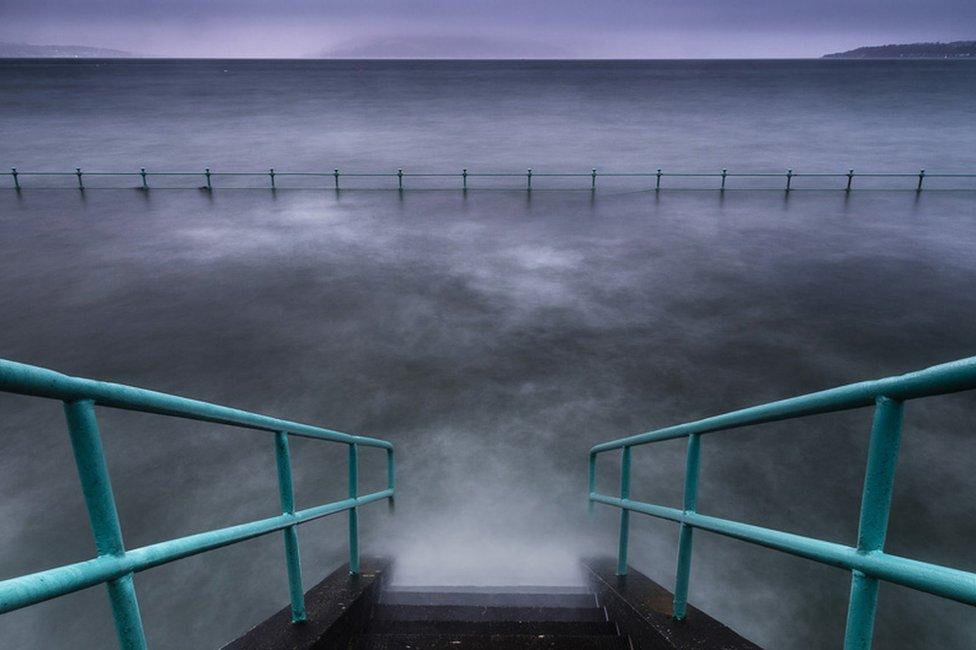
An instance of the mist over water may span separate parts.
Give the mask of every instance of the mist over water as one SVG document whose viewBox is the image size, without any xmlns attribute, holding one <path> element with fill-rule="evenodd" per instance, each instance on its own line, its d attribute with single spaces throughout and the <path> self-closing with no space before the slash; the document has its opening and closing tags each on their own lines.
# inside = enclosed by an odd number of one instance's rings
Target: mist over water
<svg viewBox="0 0 976 650">
<path fill-rule="evenodd" d="M 617 511 L 599 507 L 591 519 L 585 508 L 585 451 L 596 442 L 838 384 L 912 370 L 974 353 L 976 200 L 971 192 L 726 192 L 649 192 L 632 187 L 590 192 L 233 190 L 40 190 L 0 191 L 1 356 L 77 374 L 143 386 L 392 440 L 400 454 L 396 513 L 377 503 L 361 509 L 362 550 L 398 556 L 397 581 L 406 584 L 573 584 L 578 556 L 614 553 Z M 0 160 L 24 169 L 121 168 L 519 169 L 673 168 L 971 170 L 976 67 L 951 63 L 754 62 L 549 64 L 252 62 L 18 63 L 0 63 Z M 128 547 L 276 514 L 278 506 L 272 439 L 267 434 L 102 409 L 99 417 Z M 853 545 L 871 414 L 865 409 L 704 437 L 699 511 Z M 94 552 L 59 403 L 0 394 L 0 577 L 89 558 Z M 848 573 L 700 532 L 695 541 L 691 602 L 769 648 L 839 647 L 849 585 Z M 972 571 L 974 396 L 964 394 L 909 404 L 887 550 Z M 150 643 L 157 648 L 213 647 L 231 639 L 287 602 L 281 537 L 273 535 L 141 573 L 136 582 Z M 0 647 L 111 647 L 115 639 L 104 589 L 96 588 L 0 617 Z M 880 590 L 877 648 L 970 647 L 976 640 L 972 609 L 888 585 Z M 292 445 L 299 508 L 344 497 L 346 483 L 343 446 L 295 439 Z M 684 444 L 671 442 L 635 450 L 633 497 L 673 505 L 680 503 Z M 634 515 L 631 564 L 670 588 L 673 582 L 677 527 Z M 345 559 L 345 519 L 341 514 L 299 529 L 307 587 Z M 382 454 L 363 450 L 361 493 L 382 488 Z M 614 492 L 619 468 L 610 454 L 600 461 L 601 490 Z"/>
</svg>

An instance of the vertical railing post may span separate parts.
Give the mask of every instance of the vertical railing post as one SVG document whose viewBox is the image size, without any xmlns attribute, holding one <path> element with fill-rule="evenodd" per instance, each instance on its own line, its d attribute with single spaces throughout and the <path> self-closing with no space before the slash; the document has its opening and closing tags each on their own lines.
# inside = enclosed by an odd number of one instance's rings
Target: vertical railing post
<svg viewBox="0 0 976 650">
<path fill-rule="evenodd" d="M 403 189 L 403 173 L 402 169 L 398 169 L 397 171 L 398 185 L 398 190 L 402 191 Z"/>
<path fill-rule="evenodd" d="M 358 534 L 358 507 L 354 505 L 348 511 L 349 543 L 349 551 L 350 555 L 349 570 L 351 574 L 358 574 L 360 570 Z M 348 450 L 348 494 L 350 499 L 357 499 L 358 495 L 358 446 L 354 443 L 350 443 Z"/>
<path fill-rule="evenodd" d="M 597 171 L 594 167 L 591 171 L 591 191 L 595 191 L 596 187 L 596 181 Z"/>
<path fill-rule="evenodd" d="M 293 525 L 283 529 L 286 563 L 293 622 L 297 623 L 306 620 L 306 615 L 297 530 L 297 525 Z M 275 447 L 279 492 L 282 514 L 294 516 L 295 510 L 294 495 L 290 457 L 288 435 L 284 432 L 275 432 Z"/>
<path fill-rule="evenodd" d="M 143 190 L 148 190 L 147 173 L 145 168 L 141 168 L 140 171 L 141 181 Z"/>
<path fill-rule="evenodd" d="M 532 170 L 530 167 L 527 171 L 527 191 L 531 191 L 532 189 Z"/>
<path fill-rule="evenodd" d="M 80 191 L 85 189 L 83 183 L 82 176 L 82 172 L 80 168 L 76 168 L 76 174 L 78 183 L 78 187 Z"/>
<path fill-rule="evenodd" d="M 79 476 L 91 526 L 99 556 L 121 556 L 125 553 L 120 524 L 100 437 L 93 400 L 79 400 L 64 403 L 67 422 L 73 453 Z M 147 647 L 131 572 L 106 583 L 120 646 L 125 650 L 142 650 Z"/>
<path fill-rule="evenodd" d="M 276 189 L 275 175 L 275 171 L 274 168 L 270 168 L 269 173 L 271 189 L 274 190 Z"/>
<path fill-rule="evenodd" d="M 877 398 L 871 432 L 862 497 L 857 548 L 858 553 L 867 554 L 881 552 L 886 536 L 891 503 L 895 470 L 898 456 L 903 416 L 903 402 L 882 396 Z M 853 573 L 844 644 L 845 650 L 867 650 L 871 648 L 878 592 L 878 580 L 854 569 Z"/>
<path fill-rule="evenodd" d="M 594 504 L 592 497 L 596 490 L 596 470 L 597 454 L 590 452 L 588 460 L 588 513 L 592 514 L 594 510 Z"/>
<path fill-rule="evenodd" d="M 622 576 L 627 574 L 628 564 L 629 523 L 630 515 L 630 510 L 626 508 L 625 504 L 621 504 L 621 512 L 618 551 L 618 561 L 616 575 Z M 620 500 L 625 501 L 629 500 L 630 492 L 631 446 L 624 446 L 622 455 L 620 485 Z"/>
<path fill-rule="evenodd" d="M 467 190 L 467 183 L 468 171 L 465 167 L 462 171 L 462 188 L 463 190 Z"/>
<path fill-rule="evenodd" d="M 20 191 L 21 187 L 19 183 L 18 172 L 16 167 L 11 167 L 11 176 L 12 174 L 15 190 Z"/>
<path fill-rule="evenodd" d="M 852 189 L 852 185 L 854 174 L 854 170 L 850 168 L 846 176 L 847 176 L 847 182 L 846 186 L 845 191 L 849 193 Z"/>
<path fill-rule="evenodd" d="M 393 448 L 389 448 L 386 450 L 387 460 L 387 488 L 390 490 L 395 492 L 396 481 L 395 478 L 396 469 L 395 458 L 395 453 Z M 394 509 L 395 501 L 395 494 L 391 494 L 388 500 L 388 506 L 391 511 Z"/>
<path fill-rule="evenodd" d="M 211 175 L 211 171 L 208 166 L 205 170 L 206 188 L 208 191 L 212 191 Z"/>
<path fill-rule="evenodd" d="M 340 173 L 338 168 L 334 169 L 334 189 L 338 191 L 340 188 L 339 183 L 339 179 Z"/>
<path fill-rule="evenodd" d="M 722 169 L 721 176 L 721 185 L 720 190 L 724 192 L 726 187 L 727 169 Z"/>
<path fill-rule="evenodd" d="M 792 178 L 794 174 L 792 169 L 788 169 L 786 175 L 786 182 L 785 191 L 790 193 L 791 189 L 791 184 Z"/>
<path fill-rule="evenodd" d="M 656 172 L 656 180 L 655 191 L 659 191 L 661 188 L 661 183 L 662 171 L 659 167 Z"/>
<path fill-rule="evenodd" d="M 673 606 L 673 614 L 675 619 L 680 620 L 685 619 L 688 594 L 694 529 L 686 523 L 680 523 L 679 546 Z M 700 434 L 690 434 L 687 449 L 683 509 L 685 514 L 696 512 L 700 456 Z"/>
<path fill-rule="evenodd" d="M 923 188 L 923 180 L 925 176 L 925 169 L 921 169 L 918 175 L 918 181 L 916 191 L 921 192 Z"/>
</svg>

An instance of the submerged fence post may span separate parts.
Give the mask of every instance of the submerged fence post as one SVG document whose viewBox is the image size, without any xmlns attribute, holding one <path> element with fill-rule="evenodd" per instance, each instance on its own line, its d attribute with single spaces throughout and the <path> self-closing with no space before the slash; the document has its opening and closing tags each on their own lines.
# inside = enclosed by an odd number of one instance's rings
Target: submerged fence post
<svg viewBox="0 0 976 650">
<path fill-rule="evenodd" d="M 791 192 L 791 181 L 794 174 L 792 169 L 788 169 L 786 175 L 786 183 L 785 192 Z"/>
<path fill-rule="evenodd" d="M 466 167 L 462 171 L 462 188 L 463 190 L 467 190 L 467 181 L 468 171 Z"/>
<path fill-rule="evenodd" d="M 274 168 L 270 168 L 269 170 L 269 174 L 271 187 L 272 190 L 276 189 L 275 176 L 275 172 Z"/>
<path fill-rule="evenodd" d="M 588 464 L 588 513 L 593 515 L 594 509 L 594 502 L 592 497 L 596 490 L 596 467 L 597 455 L 591 452 L 589 455 Z"/>
<path fill-rule="evenodd" d="M 397 171 L 398 183 L 398 190 L 402 191 L 403 189 L 403 173 L 402 169 L 398 169 Z"/>
<path fill-rule="evenodd" d="M 661 182 L 662 170 L 659 168 L 656 173 L 656 182 L 655 191 L 659 191 L 661 188 Z"/>
<path fill-rule="evenodd" d="M 211 171 L 209 167 L 205 168 L 206 188 L 208 191 L 212 190 L 211 175 Z"/>
<path fill-rule="evenodd" d="M 358 574 L 360 570 L 358 535 L 358 507 L 355 505 L 348 510 L 349 546 L 350 559 L 349 564 L 351 574 Z M 348 494 L 350 499 L 358 499 L 358 446 L 354 443 L 350 443 L 348 447 Z"/>
<path fill-rule="evenodd" d="M 845 190 L 846 192 L 850 192 L 852 189 L 852 184 L 854 173 L 854 169 L 849 169 L 847 176 L 847 182 Z"/>
<path fill-rule="evenodd" d="M 681 620 L 685 618 L 689 584 L 693 537 L 694 528 L 684 522 L 680 524 L 679 543 L 679 548 L 673 606 L 674 619 Z M 700 434 L 691 434 L 688 441 L 683 506 L 684 514 L 696 512 L 699 469 L 700 463 Z"/>
<path fill-rule="evenodd" d="M 532 170 L 530 167 L 527 171 L 527 191 L 531 191 L 532 187 L 531 183 L 532 177 Z"/>
<path fill-rule="evenodd" d="M 339 179 L 340 173 L 338 168 L 334 169 L 334 189 L 338 191 L 340 189 L 339 184 Z"/>
<path fill-rule="evenodd" d="M 591 191 L 595 191 L 596 187 L 596 180 L 597 172 L 596 168 L 593 168 L 591 172 Z"/>
<path fill-rule="evenodd" d="M 925 176 L 925 169 L 921 169 L 918 175 L 918 181 L 916 191 L 921 192 L 923 188 L 923 180 Z"/>
<path fill-rule="evenodd" d="M 867 464 L 862 496 L 857 549 L 859 553 L 880 552 L 883 548 L 888 525 L 895 470 L 899 451 L 903 412 L 903 402 L 882 396 L 877 398 L 870 437 Z M 854 569 L 853 573 L 844 644 L 845 650 L 871 650 L 878 591 L 878 580 Z"/>
<path fill-rule="evenodd" d="M 76 168 L 76 173 L 78 182 L 78 186 L 79 190 L 83 190 L 85 189 L 83 184 L 82 177 L 82 172 L 80 168 Z"/>
<path fill-rule="evenodd" d="M 304 621 L 306 617 L 297 531 L 297 525 L 292 525 L 283 529 L 287 571 L 293 623 Z M 289 515 L 295 515 L 294 495 L 288 436 L 286 432 L 275 432 L 275 447 L 280 501 L 282 514 Z"/>
<path fill-rule="evenodd" d="M 148 190 L 147 177 L 147 173 L 145 168 L 140 168 L 140 173 L 142 185 L 142 190 Z"/>
<path fill-rule="evenodd" d="M 723 191 L 725 190 L 726 186 L 727 169 L 723 168 L 721 174 L 721 185 L 720 190 Z"/>
<path fill-rule="evenodd" d="M 618 561 L 616 575 L 622 576 L 627 574 L 628 567 L 627 560 L 628 552 L 630 511 L 622 502 L 621 511 L 618 552 Z M 630 490 L 631 446 L 624 446 L 622 455 L 620 485 L 620 497 L 621 501 L 629 500 Z"/>
<path fill-rule="evenodd" d="M 99 556 L 122 556 L 125 552 L 118 515 L 99 432 L 93 400 L 79 400 L 63 402 L 73 453 L 96 546 Z M 106 582 L 120 647 L 126 650 L 145 650 L 147 646 L 135 591 L 132 572 Z"/>
<path fill-rule="evenodd" d="M 18 176 L 18 172 L 16 168 L 12 166 L 11 173 L 13 178 L 15 189 L 17 191 L 21 190 L 21 185 L 20 187 Z"/>
</svg>

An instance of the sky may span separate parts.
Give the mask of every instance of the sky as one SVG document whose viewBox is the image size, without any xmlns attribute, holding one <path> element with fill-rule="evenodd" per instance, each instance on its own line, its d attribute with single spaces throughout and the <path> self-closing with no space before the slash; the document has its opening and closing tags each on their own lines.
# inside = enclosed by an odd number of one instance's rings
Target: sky
<svg viewBox="0 0 976 650">
<path fill-rule="evenodd" d="M 113 48 L 154 56 L 216 57 L 403 56 L 458 58 L 687 58 L 811 57 L 864 45 L 904 42 L 976 39 L 976 3 L 971 0 L 743 0 L 496 0 L 476 2 L 471 0 L 281 0 L 274 2 L 249 0 L 0 0 L 0 41 L 35 44 L 78 45 Z"/>
</svg>

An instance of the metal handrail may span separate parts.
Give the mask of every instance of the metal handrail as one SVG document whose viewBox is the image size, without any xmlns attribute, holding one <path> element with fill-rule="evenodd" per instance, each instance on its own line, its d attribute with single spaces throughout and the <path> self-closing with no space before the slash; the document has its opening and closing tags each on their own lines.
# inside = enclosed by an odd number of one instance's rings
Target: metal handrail
<svg viewBox="0 0 976 650">
<path fill-rule="evenodd" d="M 67 426 L 98 554 L 96 558 L 0 581 L 0 614 L 28 606 L 102 583 L 106 583 L 120 646 L 126 650 L 147 648 L 132 574 L 160 565 L 277 531 L 283 532 L 293 622 L 305 621 L 306 617 L 296 526 L 343 510 L 348 512 L 350 573 L 359 573 L 358 506 L 387 498 L 392 506 L 395 489 L 395 459 L 393 445 L 387 441 L 335 431 L 160 392 L 66 375 L 51 370 L 0 359 L 0 391 L 60 400 L 64 403 Z M 281 515 L 156 543 L 136 549 L 125 549 L 95 412 L 95 406 L 115 408 L 274 432 Z M 289 444 L 289 435 L 348 444 L 348 499 L 295 511 Z M 358 451 L 360 446 L 387 450 L 387 489 L 362 496 L 358 495 Z"/>
<path fill-rule="evenodd" d="M 141 189 L 149 190 L 149 177 L 202 176 L 207 190 L 214 190 L 213 179 L 217 177 L 268 177 L 268 189 L 279 189 L 275 180 L 279 177 L 327 177 L 333 180 L 332 188 L 339 190 L 341 178 L 397 178 L 396 190 L 404 190 L 403 178 L 458 178 L 461 182 L 461 189 L 468 190 L 468 178 L 526 178 L 525 189 L 532 190 L 532 177 L 590 178 L 589 190 L 596 190 L 598 177 L 634 178 L 639 177 L 654 179 L 654 191 L 662 190 L 662 178 L 721 178 L 719 186 L 696 188 L 727 190 L 727 178 L 785 178 L 785 186 L 773 188 L 744 188 L 749 189 L 782 189 L 788 192 L 798 189 L 793 184 L 794 178 L 842 178 L 847 180 L 841 189 L 846 192 L 854 191 L 854 178 L 910 178 L 916 180 L 909 189 L 919 192 L 923 191 L 925 178 L 976 179 L 976 173 L 932 173 L 923 169 L 916 172 L 855 172 L 853 168 L 845 172 L 799 172 L 789 169 L 784 172 L 731 172 L 726 169 L 716 172 L 662 171 L 664 170 L 629 172 L 599 171 L 594 167 L 588 172 L 541 172 L 528 169 L 524 172 L 472 172 L 465 168 L 458 172 L 405 172 L 401 169 L 388 172 L 343 172 L 336 168 L 331 171 L 281 171 L 271 168 L 266 171 L 216 171 L 206 168 L 202 171 L 147 171 L 144 167 L 137 171 L 84 171 L 80 168 L 70 171 L 25 171 L 13 168 L 4 174 L 12 178 L 12 189 L 23 190 L 20 179 L 28 176 L 59 177 L 76 177 L 78 190 L 85 190 L 84 176 L 141 177 Z M 976 189 L 970 186 L 946 189 Z"/>
<path fill-rule="evenodd" d="M 690 574 L 693 531 L 698 528 L 851 571 L 852 582 L 844 644 L 845 650 L 862 650 L 871 648 L 879 579 L 971 605 L 976 605 L 976 573 L 968 572 L 888 554 L 883 551 L 900 440 L 904 401 L 976 389 L 976 356 L 898 376 L 862 382 L 738 410 L 712 417 L 627 437 L 593 446 L 589 453 L 589 504 L 600 503 L 621 508 L 617 574 L 626 575 L 629 531 L 629 515 L 631 511 L 680 523 L 680 533 L 672 615 L 678 620 L 685 618 Z M 861 505 L 857 546 L 854 547 L 700 514 L 696 511 L 701 435 L 816 414 L 861 408 L 875 406 Z M 634 446 L 688 437 L 683 504 L 681 509 L 630 500 L 631 451 Z M 597 454 L 621 448 L 622 454 L 619 498 L 596 492 Z"/>
</svg>

